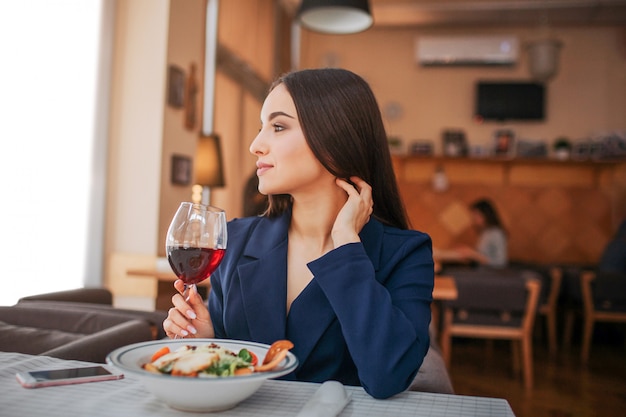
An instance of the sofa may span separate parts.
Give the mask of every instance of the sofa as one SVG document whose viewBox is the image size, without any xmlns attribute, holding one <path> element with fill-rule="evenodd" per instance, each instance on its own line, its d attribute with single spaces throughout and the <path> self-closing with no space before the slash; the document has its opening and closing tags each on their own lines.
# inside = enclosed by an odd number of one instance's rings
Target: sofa
<svg viewBox="0 0 626 417">
<path fill-rule="evenodd" d="M 61 358 L 104 363 L 108 353 L 119 347 L 133 343 L 152 340 L 165 337 L 161 324 L 168 314 L 164 311 L 145 311 L 115 308 L 112 304 L 112 294 L 105 288 L 82 288 L 74 290 L 50 293 L 21 298 L 16 305 L 0 307 L 0 351 L 8 351 Z"/>
<path fill-rule="evenodd" d="M 116 308 L 112 306 L 112 294 L 108 290 L 101 288 L 83 288 L 74 290 L 49 293 L 21 298 L 14 306 L 0 307 L 0 351 L 11 351 L 29 354 L 50 356 L 59 358 L 104 363 L 108 353 L 119 347 L 133 343 L 158 339 L 166 337 L 161 323 L 167 316 L 167 311 L 145 311 Z M 435 336 L 431 334 L 431 343 L 430 348 L 409 390 L 416 391 L 453 394 L 453 388 Z"/>
</svg>

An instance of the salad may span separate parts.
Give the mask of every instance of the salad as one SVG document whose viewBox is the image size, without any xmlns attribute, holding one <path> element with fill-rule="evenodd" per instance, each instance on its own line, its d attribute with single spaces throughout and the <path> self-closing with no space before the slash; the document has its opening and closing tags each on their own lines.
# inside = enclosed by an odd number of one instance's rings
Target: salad
<svg viewBox="0 0 626 417">
<path fill-rule="evenodd" d="M 143 369 L 149 372 L 179 376 L 210 378 L 215 377 L 225 377 L 239 375 L 246 375 L 255 372 L 269 371 L 276 368 L 281 361 L 286 357 L 288 350 L 294 346 L 288 339 L 273 343 L 261 365 L 257 356 L 250 350 L 243 348 L 236 353 L 215 343 L 211 343 L 207 345 L 196 346 L 184 345 L 172 352 L 167 346 L 160 349 L 153 354 L 149 362 L 142 365 Z"/>
</svg>

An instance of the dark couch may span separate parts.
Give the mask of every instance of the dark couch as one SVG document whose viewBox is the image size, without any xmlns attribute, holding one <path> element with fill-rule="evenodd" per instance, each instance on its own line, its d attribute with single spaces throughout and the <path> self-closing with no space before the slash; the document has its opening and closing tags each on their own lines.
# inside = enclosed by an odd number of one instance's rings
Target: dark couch
<svg viewBox="0 0 626 417">
<path fill-rule="evenodd" d="M 112 306 L 112 294 L 106 289 L 83 288 L 75 290 L 50 293 L 21 298 L 16 305 L 8 307 L 0 307 L 0 351 L 10 351 L 38 355 L 45 355 L 65 359 L 70 359 L 104 363 L 107 354 L 117 348 L 128 344 L 167 337 L 161 325 L 168 313 L 164 311 L 142 311 L 116 308 Z M 409 389 L 415 391 L 442 393 L 454 393 L 449 376 L 434 335 L 431 335 L 431 346 L 418 373 Z"/>
<path fill-rule="evenodd" d="M 83 289 L 51 293 L 22 298 L 14 306 L 0 307 L 0 350 L 70 359 L 104 363 L 107 354 L 116 348 L 133 343 L 151 340 L 165 336 L 161 325 L 167 314 L 163 311 L 145 311 L 116 308 L 112 306 L 112 294 L 106 289 Z"/>
</svg>

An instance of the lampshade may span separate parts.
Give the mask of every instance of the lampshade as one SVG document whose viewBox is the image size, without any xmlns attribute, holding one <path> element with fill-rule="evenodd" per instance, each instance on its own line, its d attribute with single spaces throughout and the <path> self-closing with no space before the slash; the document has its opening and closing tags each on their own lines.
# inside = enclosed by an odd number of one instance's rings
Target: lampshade
<svg viewBox="0 0 626 417">
<path fill-rule="evenodd" d="M 302 0 L 297 16 L 301 24 L 311 30 L 323 33 L 332 34 L 348 34 L 360 32 L 369 28 L 373 23 L 373 18 L 371 14 L 368 0 Z"/>
<path fill-rule="evenodd" d="M 560 41 L 552 39 L 547 39 L 533 42 L 528 45 L 529 57 L 529 66 L 531 77 L 540 82 L 545 82 L 552 78 L 558 73 L 559 63 L 559 54 L 562 44 Z"/>
<path fill-rule="evenodd" d="M 223 168 L 221 152 L 220 139 L 218 135 L 213 134 L 211 135 L 204 135 L 199 138 L 198 143 L 194 166 L 195 183 L 207 187 L 220 187 L 225 185 L 224 182 Z"/>
</svg>

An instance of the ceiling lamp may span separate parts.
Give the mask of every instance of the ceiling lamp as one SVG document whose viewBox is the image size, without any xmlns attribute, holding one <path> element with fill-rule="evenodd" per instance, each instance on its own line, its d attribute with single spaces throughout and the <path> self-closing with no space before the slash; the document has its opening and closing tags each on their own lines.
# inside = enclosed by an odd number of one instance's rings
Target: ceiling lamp
<svg viewBox="0 0 626 417">
<path fill-rule="evenodd" d="M 545 39 L 529 43 L 528 47 L 529 55 L 529 68 L 531 76 L 534 80 L 541 82 L 546 82 L 553 78 L 558 73 L 559 65 L 559 54 L 562 44 L 560 41 L 553 39 Z"/>
<path fill-rule="evenodd" d="M 314 31 L 329 34 L 348 34 L 357 33 L 365 30 L 372 26 L 373 22 L 373 18 L 371 14 L 368 0 L 303 0 L 297 13 L 298 19 L 303 26 Z"/>
</svg>

